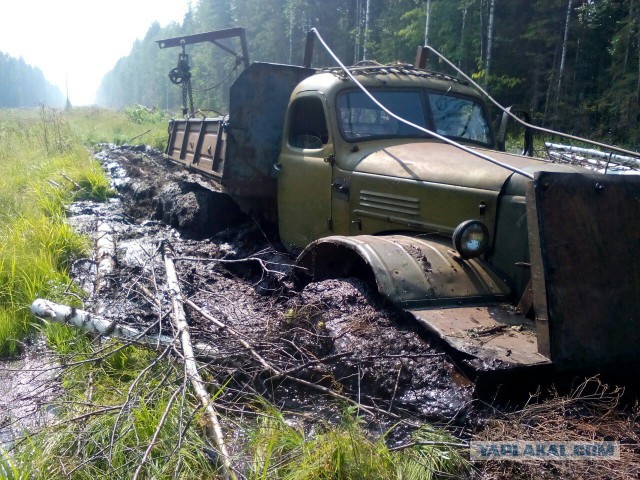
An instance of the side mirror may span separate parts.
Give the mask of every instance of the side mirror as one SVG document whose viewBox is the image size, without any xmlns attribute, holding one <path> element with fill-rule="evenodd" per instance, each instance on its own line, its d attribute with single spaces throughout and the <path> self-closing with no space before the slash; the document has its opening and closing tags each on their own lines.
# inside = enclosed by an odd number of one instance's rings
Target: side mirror
<svg viewBox="0 0 640 480">
<path fill-rule="evenodd" d="M 507 108 L 508 111 L 503 113 L 497 136 L 497 149 L 500 151 L 505 151 L 505 147 L 507 128 L 510 122 L 514 122 L 510 115 L 507 112 L 520 117 L 527 123 L 531 124 L 531 117 L 528 111 L 521 107 L 513 105 Z M 521 154 L 527 156 L 533 156 L 533 133 L 531 129 L 524 127 L 524 144 Z"/>
</svg>

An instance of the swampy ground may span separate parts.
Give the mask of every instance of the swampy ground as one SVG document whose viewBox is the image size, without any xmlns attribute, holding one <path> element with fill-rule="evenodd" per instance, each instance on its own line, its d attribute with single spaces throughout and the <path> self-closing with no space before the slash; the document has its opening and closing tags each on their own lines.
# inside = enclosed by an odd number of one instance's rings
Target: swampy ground
<svg viewBox="0 0 640 480">
<path fill-rule="evenodd" d="M 79 200 L 70 205 L 65 216 L 74 229 L 96 244 L 107 229 L 115 239 L 114 268 L 98 281 L 96 251 L 74 259 L 68 270 L 78 297 L 75 306 L 151 335 L 175 333 L 164 259 L 168 253 L 174 259 L 181 290 L 193 343 L 208 346 L 207 358 L 200 359 L 200 369 L 219 412 L 237 472 L 240 478 L 317 478 L 347 443 L 349 462 L 357 467 L 352 473 L 336 470 L 332 478 L 389 478 L 378 469 L 386 461 L 398 471 L 416 471 L 388 452 L 405 452 L 426 469 L 415 475 L 398 478 L 430 478 L 439 472 L 466 478 L 635 478 L 640 472 L 640 423 L 636 397 L 598 379 L 571 379 L 555 391 L 549 381 L 523 375 L 492 379 L 480 388 L 478 378 L 470 379 L 461 359 L 428 336 L 409 315 L 384 303 L 371 287 L 357 278 L 335 279 L 298 286 L 292 279 L 294 258 L 283 250 L 274 227 L 243 215 L 232 201 L 204 179 L 174 165 L 153 148 L 142 145 L 120 147 L 104 144 L 92 153 L 107 174 L 115 194 L 105 201 Z M 220 458 L 205 434 L 209 428 L 188 389 L 179 351 L 174 348 L 143 349 L 144 353 L 100 337 L 79 338 L 65 333 L 60 336 L 83 347 L 70 356 L 54 353 L 40 343 L 25 341 L 22 356 L 0 371 L 0 387 L 5 391 L 0 439 L 5 447 L 17 448 L 16 463 L 37 478 L 97 478 L 108 473 L 111 479 L 138 476 L 200 478 L 219 474 Z M 617 440 L 621 445 L 621 460 L 572 462 L 468 462 L 468 441 L 517 439 L 534 441 Z M 364 453 L 355 447 L 358 436 L 372 452 L 387 452 L 370 466 L 357 463 Z M 26 428 L 43 455 L 35 455 L 19 441 Z M 322 444 L 334 447 L 324 458 Z M 263 363 L 285 374 L 274 375 Z"/>
<path fill-rule="evenodd" d="M 172 251 L 184 296 L 244 337 L 272 366 L 334 391 L 376 412 L 367 425 L 372 434 L 388 431 L 385 442 L 392 447 L 407 444 L 418 425 L 427 424 L 445 428 L 459 440 L 512 438 L 510 431 L 526 439 L 565 440 L 618 438 L 622 443 L 622 459 L 617 464 L 586 462 L 578 468 L 558 462 L 524 465 L 511 462 L 486 462 L 466 472 L 479 478 L 502 478 L 521 475 L 525 478 L 579 478 L 589 474 L 619 479 L 638 472 L 639 461 L 637 408 L 632 395 L 625 397 L 621 388 L 604 384 L 600 379 L 565 379 L 557 392 L 549 381 L 531 375 L 523 381 L 522 374 L 493 378 L 480 390 L 480 379 L 468 379 L 460 359 L 429 337 L 408 315 L 383 303 L 370 286 L 354 278 L 327 280 L 296 288 L 291 279 L 293 258 L 283 251 L 274 228 L 245 216 L 210 183 L 172 164 L 151 147 L 106 147 L 95 155 L 111 178 L 118 195 L 107 203 L 81 202 L 73 205 L 70 218 L 75 227 L 95 239 L 98 223 L 107 222 L 116 234 L 117 266 L 105 290 L 92 297 L 90 309 L 108 312 L 108 316 L 141 329 L 153 324 L 162 329 L 162 309 L 148 298 L 162 298 L 164 275 L 162 252 Z M 193 310 L 187 308 L 194 341 L 214 346 L 218 354 L 208 361 L 210 369 L 226 372 L 231 384 L 219 400 L 235 404 L 257 394 L 285 411 L 304 412 L 329 419 L 339 417 L 335 399 L 268 375 L 229 334 Z M 79 263 L 71 274 L 90 292 L 95 273 L 90 263 Z M 538 389 L 539 397 L 528 395 Z"/>
<path fill-rule="evenodd" d="M 473 388 L 442 350 L 433 345 L 408 315 L 383 304 L 368 285 L 356 278 L 327 280 L 296 289 L 291 279 L 293 258 L 283 251 L 272 226 L 259 224 L 241 213 L 231 201 L 203 179 L 174 165 L 152 148 L 106 148 L 96 155 L 107 171 L 119 195 L 107 203 L 79 202 L 72 206 L 70 220 L 75 228 L 95 239 L 98 223 L 107 223 L 114 232 L 117 248 L 117 268 L 109 277 L 108 286 L 92 299 L 87 308 L 103 311 L 112 318 L 143 330 L 158 319 L 147 295 L 162 289 L 164 270 L 161 250 L 170 250 L 174 256 L 184 295 L 240 334 L 275 366 L 282 371 L 294 369 L 306 379 L 337 389 L 346 396 L 383 409 L 401 412 L 418 420 L 432 420 L 464 425 L 472 404 Z M 196 312 L 190 311 L 193 341 L 215 345 L 229 368 L 248 376 L 260 374 L 246 360 L 246 351 L 239 350 L 234 341 Z M 298 402 L 318 402 L 317 396 L 291 395 L 287 386 L 261 382 L 258 377 L 255 389 L 275 403 L 290 406 Z M 95 275 L 92 262 L 79 262 L 71 274 L 90 292 Z"/>
</svg>

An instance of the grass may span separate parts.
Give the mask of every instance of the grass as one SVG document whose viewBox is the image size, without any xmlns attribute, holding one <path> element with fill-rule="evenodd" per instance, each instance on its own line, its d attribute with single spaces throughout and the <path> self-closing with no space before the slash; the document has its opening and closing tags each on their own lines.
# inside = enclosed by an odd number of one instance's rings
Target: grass
<svg viewBox="0 0 640 480">
<path fill-rule="evenodd" d="M 167 132 L 168 116 L 159 111 L 149 111 L 145 107 L 129 107 L 122 112 L 107 110 L 96 107 L 81 107 L 73 109 L 72 113 L 68 115 L 69 124 L 82 143 L 88 147 L 92 147 L 100 143 L 109 143 L 117 145 L 130 144 L 143 144 L 151 146 L 160 150 L 164 150 L 167 139 Z"/>
<path fill-rule="evenodd" d="M 0 480 L 27 480 L 31 478 L 31 471 L 28 467 L 28 462 L 23 463 L 20 467 L 9 454 L 0 448 Z"/>
<path fill-rule="evenodd" d="M 455 439 L 443 431 L 425 427 L 414 433 L 412 445 L 399 450 L 391 450 L 385 442 L 385 437 L 372 440 L 365 430 L 362 419 L 354 415 L 353 409 L 347 409 L 338 425 L 323 423 L 315 424 L 311 434 L 307 434 L 302 427 L 291 426 L 277 410 L 267 406 L 266 414 L 250 434 L 249 452 L 252 456 L 251 468 L 248 477 L 256 480 L 271 479 L 304 480 L 327 479 L 374 480 L 427 480 L 444 476 L 459 478 L 469 470 L 469 463 L 452 444 L 457 443 Z"/>
<path fill-rule="evenodd" d="M 72 301 L 65 291 L 70 282 L 67 272 L 72 262 L 86 254 L 89 247 L 87 240 L 77 234 L 65 223 L 66 205 L 75 200 L 88 199 L 104 200 L 112 194 L 106 177 L 97 162 L 90 157 L 87 148 L 99 143 L 123 144 L 140 134 L 146 132 L 138 141 L 163 149 L 166 138 L 166 119 L 163 113 L 135 106 L 120 113 L 91 107 L 74 109 L 69 112 L 62 112 L 42 106 L 34 110 L 0 110 L 0 356 L 12 355 L 18 351 L 20 343 L 34 328 L 28 307 L 35 298 L 44 297 L 57 301 Z M 56 337 L 60 332 L 51 332 Z"/>
<path fill-rule="evenodd" d="M 27 466 L 33 479 L 94 479 L 99 478 L 130 479 L 148 449 L 148 457 L 141 470 L 141 478 L 173 478 L 176 470 L 180 471 L 180 479 L 215 478 L 216 466 L 209 462 L 206 454 L 208 445 L 200 427 L 200 410 L 196 401 L 184 387 L 183 367 L 179 361 L 157 361 L 157 353 L 113 343 L 106 346 L 106 357 L 100 362 L 90 362 L 72 365 L 63 376 L 64 396 L 56 402 L 57 424 L 31 437 L 29 442 L 14 452 L 14 465 Z M 89 352 L 90 344 L 78 345 L 75 353 Z M 82 354 L 68 359 L 85 359 Z"/>
<path fill-rule="evenodd" d="M 36 111 L 3 110 L 0 114 L 0 355 L 11 355 L 18 351 L 20 341 L 33 330 L 33 322 L 28 307 L 35 298 L 40 297 L 62 300 L 70 282 L 67 272 L 71 262 L 85 254 L 89 246 L 87 240 L 75 232 L 65 221 L 65 206 L 76 198 L 105 198 L 109 193 L 108 182 L 97 163 L 90 158 L 86 150 L 75 138 L 59 112 L 43 107 Z"/>
</svg>

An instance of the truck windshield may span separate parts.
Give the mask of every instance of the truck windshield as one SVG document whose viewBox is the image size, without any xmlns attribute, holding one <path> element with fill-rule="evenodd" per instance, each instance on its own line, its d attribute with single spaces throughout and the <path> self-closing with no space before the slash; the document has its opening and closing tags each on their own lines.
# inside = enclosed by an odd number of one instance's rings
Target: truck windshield
<svg viewBox="0 0 640 480">
<path fill-rule="evenodd" d="M 471 99 L 448 94 L 440 94 L 426 92 L 430 109 L 425 108 L 423 104 L 423 92 L 418 90 L 378 91 L 371 92 L 377 100 L 395 114 L 417 125 L 427 128 L 447 137 L 465 139 L 491 146 L 491 131 L 481 104 Z M 362 91 L 349 91 L 341 94 L 338 98 L 338 114 L 343 136 L 348 141 L 360 141 L 378 138 L 409 137 L 427 137 L 428 135 L 393 118 L 378 107 Z M 426 119 L 430 119 L 428 127 Z"/>
<path fill-rule="evenodd" d="M 428 93 L 431 110 L 436 131 L 439 134 L 449 137 L 466 139 L 485 144 L 491 144 L 491 132 L 482 107 L 471 99 L 432 93 Z"/>
</svg>

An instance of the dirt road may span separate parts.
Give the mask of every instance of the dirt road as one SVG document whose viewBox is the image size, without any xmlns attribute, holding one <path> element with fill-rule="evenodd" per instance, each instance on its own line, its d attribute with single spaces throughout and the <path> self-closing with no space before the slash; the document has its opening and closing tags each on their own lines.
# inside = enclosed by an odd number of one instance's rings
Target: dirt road
<svg viewBox="0 0 640 480">
<path fill-rule="evenodd" d="M 105 204 L 82 202 L 72 205 L 71 222 L 81 231 L 96 239 L 99 223 L 107 223 L 113 231 L 117 247 L 116 270 L 109 276 L 107 288 L 92 297 L 89 308 L 102 311 L 107 317 L 140 328 L 171 330 L 149 295 L 167 300 L 161 249 L 171 249 L 175 257 L 183 293 L 196 304 L 241 334 L 256 350 L 281 371 L 296 369 L 297 375 L 333 389 L 350 398 L 420 420 L 463 421 L 471 402 L 472 388 L 442 352 L 430 345 L 407 316 L 386 306 L 361 282 L 355 279 L 331 280 L 310 284 L 301 291 L 294 290 L 290 276 L 293 258 L 283 252 L 273 229 L 241 214 L 230 200 L 201 178 L 176 167 L 151 148 L 106 147 L 95 155 L 111 177 L 118 196 Z M 187 310 L 195 340 L 216 346 L 220 355 L 217 367 L 231 373 L 238 383 L 250 381 L 252 389 L 279 404 L 314 404 L 326 401 L 293 388 L 287 382 L 271 382 L 233 338 L 192 310 Z M 92 292 L 95 276 L 94 262 L 78 262 L 74 269 L 73 276 L 88 291 Z"/>
</svg>

